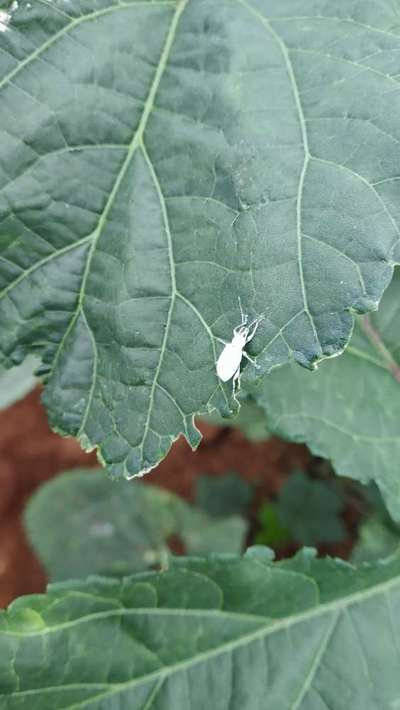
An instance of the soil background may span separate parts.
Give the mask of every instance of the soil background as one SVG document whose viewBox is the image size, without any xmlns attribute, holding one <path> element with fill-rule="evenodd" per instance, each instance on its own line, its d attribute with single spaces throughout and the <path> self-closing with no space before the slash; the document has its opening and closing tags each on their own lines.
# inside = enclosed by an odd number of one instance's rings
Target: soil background
<svg viewBox="0 0 400 710">
<path fill-rule="evenodd" d="M 36 388 L 22 400 L 0 412 L 0 607 L 4 607 L 19 595 L 44 591 L 46 583 L 45 573 L 28 544 L 22 525 L 22 512 L 29 497 L 43 482 L 63 471 L 82 466 L 98 466 L 95 454 L 85 454 L 74 439 L 62 437 L 50 431 L 45 411 L 40 402 L 40 388 Z M 257 502 L 274 496 L 293 469 L 311 470 L 316 463 L 305 446 L 287 443 L 275 437 L 258 443 L 248 441 L 239 430 L 228 427 L 215 427 L 202 422 L 196 422 L 203 433 L 203 440 L 196 452 L 192 452 L 183 438 L 176 441 L 166 459 L 143 480 L 161 486 L 192 501 L 195 476 L 206 474 L 218 476 L 234 470 L 257 487 L 252 514 L 255 518 Z M 347 557 L 353 541 L 349 540 L 334 549 L 319 550 Z M 354 515 L 350 509 L 345 514 L 351 526 Z M 282 554 L 291 554 L 297 548 L 290 546 Z"/>
</svg>

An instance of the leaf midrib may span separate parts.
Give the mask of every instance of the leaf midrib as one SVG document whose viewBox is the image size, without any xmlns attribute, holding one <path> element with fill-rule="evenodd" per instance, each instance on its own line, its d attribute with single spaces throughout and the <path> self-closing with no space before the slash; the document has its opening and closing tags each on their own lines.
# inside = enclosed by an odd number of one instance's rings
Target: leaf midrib
<svg viewBox="0 0 400 710">
<path fill-rule="evenodd" d="M 165 233 L 167 238 L 169 263 L 171 284 L 171 294 L 166 323 L 157 366 L 151 386 L 147 413 L 140 448 L 142 461 L 141 466 L 143 469 L 143 447 L 150 428 L 150 422 L 154 404 L 154 395 L 162 365 L 169 335 L 172 317 L 177 291 L 176 285 L 175 264 L 173 256 L 173 248 L 167 210 L 160 183 L 147 150 L 142 140 L 142 152 L 147 164 L 159 199 L 164 225 Z M 173 41 L 173 35 L 169 44 L 168 38 L 165 46 L 168 56 L 170 52 L 170 48 Z M 182 12 L 187 1 L 185 0 L 181 2 Z M 174 403 L 177 404 L 174 399 Z"/>
<path fill-rule="evenodd" d="M 184 10 L 188 0 L 177 0 L 175 11 L 173 15 L 158 64 L 145 102 L 140 120 L 129 145 L 125 159 L 115 181 L 95 230 L 92 244 L 88 256 L 82 280 L 76 312 L 68 328 L 70 330 L 80 313 L 84 313 L 83 302 L 92 261 L 96 250 L 97 243 L 103 231 L 109 213 L 112 207 L 121 184 L 131 164 L 133 158 L 139 146 L 142 145 L 144 154 L 148 155 L 144 148 L 143 137 L 149 117 L 153 108 L 155 99 L 164 71 L 166 67 L 176 32 L 180 17 Z M 95 391 L 97 362 L 97 344 L 85 314 L 85 321 L 94 349 L 95 366 L 93 371 L 91 388 L 79 430 L 78 438 L 84 433 Z M 170 305 L 157 372 L 157 376 L 162 360 L 163 352 L 169 332 L 173 302 L 173 297 Z M 167 223 L 166 227 L 172 286 L 175 287 L 175 279 L 173 269 L 173 261 L 171 253 L 171 242 Z M 156 381 L 156 376 L 152 384 L 151 397 L 154 397 L 154 389 Z M 148 412 L 148 421 L 151 416 Z M 56 357 L 60 356 L 58 351 Z M 151 408 L 149 404 L 149 413 Z"/>
<path fill-rule="evenodd" d="M 315 414 L 308 414 L 304 412 L 298 412 L 294 413 L 290 413 L 279 416 L 275 421 L 274 426 L 278 432 L 281 422 L 290 419 L 298 420 L 299 418 L 318 422 L 324 424 L 328 427 L 336 430 L 357 443 L 366 442 L 381 446 L 393 443 L 396 444 L 400 442 L 400 434 L 397 436 L 374 436 L 355 433 L 349 430 L 346 430 L 339 425 L 325 417 Z M 316 450 L 315 455 L 320 455 Z"/>
<path fill-rule="evenodd" d="M 381 331 L 372 324 L 368 314 L 358 319 L 357 323 L 357 327 L 363 338 L 368 344 L 373 351 L 372 355 L 367 349 L 364 350 L 356 346 L 350 345 L 346 348 L 346 353 L 367 361 L 382 370 L 398 383 L 400 380 L 400 366 L 392 354 L 391 350 L 386 344 L 383 338 Z"/>
<path fill-rule="evenodd" d="M 153 615 L 202 616 L 207 615 L 228 618 L 239 619 L 244 621 L 255 620 L 263 623 L 271 621 L 271 617 L 255 614 L 217 609 L 198 609 L 176 608 L 140 607 L 133 609 L 114 609 L 91 614 L 53 626 L 28 632 L 19 632 L 0 629 L 0 635 L 9 635 L 15 637 L 38 636 L 73 627 L 94 619 L 109 618 L 113 616 L 125 615 L 155 614 Z M 352 605 L 389 590 L 393 587 L 400 584 L 400 574 L 362 590 L 345 595 L 328 602 L 320 603 L 305 611 L 278 620 L 274 620 L 268 625 L 268 629 L 274 630 L 321 615 L 328 611 L 332 611 Z M 301 578 L 305 577 L 311 581 L 315 581 L 312 577 L 296 572 Z M 94 599 L 99 598 L 93 594 Z"/>
</svg>

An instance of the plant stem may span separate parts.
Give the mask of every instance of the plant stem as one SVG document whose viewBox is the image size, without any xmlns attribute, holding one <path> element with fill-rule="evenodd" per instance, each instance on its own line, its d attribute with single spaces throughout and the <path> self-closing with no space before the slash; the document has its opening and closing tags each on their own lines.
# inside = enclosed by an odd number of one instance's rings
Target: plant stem
<svg viewBox="0 0 400 710">
<path fill-rule="evenodd" d="M 369 316 L 365 316 L 360 319 L 359 324 L 361 328 L 382 357 L 387 368 L 392 374 L 396 381 L 400 383 L 400 367 L 397 363 L 384 343 L 380 334 L 372 324 Z"/>
</svg>

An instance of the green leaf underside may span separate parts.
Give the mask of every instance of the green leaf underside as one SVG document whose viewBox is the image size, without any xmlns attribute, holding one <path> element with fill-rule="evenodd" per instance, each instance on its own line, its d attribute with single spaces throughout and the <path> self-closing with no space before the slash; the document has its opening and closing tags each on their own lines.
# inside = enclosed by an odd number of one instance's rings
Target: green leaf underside
<svg viewBox="0 0 400 710">
<path fill-rule="evenodd" d="M 392 517 L 400 521 L 400 477 L 397 464 L 400 456 L 400 436 L 399 432 L 400 412 L 400 272 L 397 268 L 394 278 L 383 297 L 379 311 L 360 320 L 356 325 L 349 347 L 341 357 L 322 364 L 312 376 L 304 370 L 287 366 L 275 371 L 263 381 L 255 395 L 258 403 L 266 409 L 268 426 L 272 431 L 292 440 L 307 442 L 314 453 L 330 459 L 337 473 L 355 478 L 366 484 L 373 479 L 377 483 Z"/>
<path fill-rule="evenodd" d="M 315 559 L 308 551 L 282 564 L 272 564 L 256 549 L 245 558 L 185 559 L 175 563 L 168 572 L 142 574 L 119 581 L 96 578 L 50 586 L 47 596 L 20 597 L 0 619 L 0 709 L 52 710 L 83 707 L 94 708 L 201 710 L 206 706 L 220 710 L 264 710 L 268 699 L 268 710 L 319 710 L 325 707 L 335 710 L 388 710 L 396 707 L 400 697 L 399 650 L 400 558 L 357 569 L 339 561 Z"/>
<path fill-rule="evenodd" d="M 244 382 L 292 358 L 307 366 L 344 348 L 353 325 L 350 310 L 364 311 L 375 308 L 399 258 L 398 166 L 400 154 L 399 103 L 400 37 L 397 10 L 372 0 L 325 3 L 308 0 L 220 0 L 142 1 L 82 0 L 72 3 L 23 0 L 0 36 L 0 351 L 7 367 L 19 362 L 28 351 L 40 355 L 47 382 L 45 401 L 53 428 L 77 436 L 85 448 L 98 447 L 101 459 L 116 474 L 132 475 L 150 470 L 166 453 L 174 439 L 182 432 L 193 447 L 200 441 L 192 414 L 214 408 L 227 416 L 235 410 L 231 384 L 221 385 L 214 370 L 221 347 L 216 337 L 228 340 L 239 320 L 238 295 L 249 315 L 266 314 L 250 349 L 260 363 L 260 372 L 249 365 Z"/>
<path fill-rule="evenodd" d="M 360 526 L 358 530 L 358 540 L 352 551 L 351 559 L 355 563 L 375 561 L 386 557 L 400 549 L 400 530 L 383 518 L 382 515 L 375 514 L 365 520 Z"/>
<path fill-rule="evenodd" d="M 25 514 L 25 525 L 31 544 L 42 562 L 51 581 L 58 581 L 95 574 L 116 574 L 137 572 L 156 566 L 164 565 L 170 551 L 167 543 L 172 536 L 179 536 L 188 555 L 205 555 L 212 552 L 241 554 L 247 527 L 244 520 L 236 515 L 228 515 L 217 521 L 173 494 L 160 488 L 137 481 L 118 481 L 113 484 L 99 471 L 83 470 L 66 473 L 47 483 L 30 499 Z"/>
</svg>

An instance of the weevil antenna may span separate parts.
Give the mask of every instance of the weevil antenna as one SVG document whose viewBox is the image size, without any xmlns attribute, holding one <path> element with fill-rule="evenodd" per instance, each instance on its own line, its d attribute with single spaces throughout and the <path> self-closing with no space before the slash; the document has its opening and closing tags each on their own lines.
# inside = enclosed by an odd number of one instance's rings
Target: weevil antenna
<svg viewBox="0 0 400 710">
<path fill-rule="evenodd" d="M 265 317 L 266 316 L 262 314 L 262 315 L 256 317 L 253 321 L 249 323 L 247 327 L 250 329 L 254 326 L 252 325 L 259 324 Z"/>
<path fill-rule="evenodd" d="M 246 343 L 247 342 L 249 342 L 254 336 L 257 330 L 260 323 L 264 318 L 266 316 L 262 315 L 254 319 L 252 323 L 251 322 L 247 328 L 248 332 Z"/>
<path fill-rule="evenodd" d="M 246 325 L 248 318 L 248 316 L 244 314 L 241 301 L 240 295 L 238 295 L 238 299 L 241 316 L 241 325 Z"/>
</svg>

